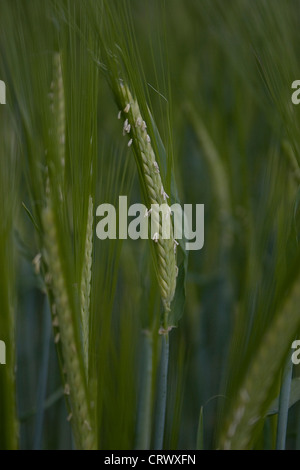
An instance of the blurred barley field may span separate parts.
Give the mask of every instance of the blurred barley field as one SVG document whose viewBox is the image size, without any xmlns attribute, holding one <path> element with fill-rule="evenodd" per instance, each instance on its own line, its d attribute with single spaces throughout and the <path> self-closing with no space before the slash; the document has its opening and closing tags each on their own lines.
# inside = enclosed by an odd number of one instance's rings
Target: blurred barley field
<svg viewBox="0 0 300 470">
<path fill-rule="evenodd" d="M 227 0 L 0 0 L 0 78 L 6 85 L 6 104 L 0 104 L 0 339 L 6 345 L 6 364 L 0 364 L 0 449 L 94 449 L 115 450 L 300 449 L 300 368 L 291 362 L 292 342 L 300 337 L 300 253 L 299 249 L 300 107 L 292 103 L 292 83 L 300 78 L 300 0 Z M 100 240 L 96 232 L 98 206 L 105 203 L 118 207 L 120 195 L 127 196 L 128 204 L 160 202 L 204 205 L 204 245 L 201 250 L 187 251 L 182 240 L 173 253 L 172 242 L 122 238 Z"/>
</svg>

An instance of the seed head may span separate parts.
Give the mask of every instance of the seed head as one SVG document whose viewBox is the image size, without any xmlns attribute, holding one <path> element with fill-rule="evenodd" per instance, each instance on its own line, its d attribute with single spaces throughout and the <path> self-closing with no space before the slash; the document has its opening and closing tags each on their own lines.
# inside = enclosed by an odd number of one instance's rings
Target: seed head
<svg viewBox="0 0 300 470">
<path fill-rule="evenodd" d="M 119 94 L 117 98 L 123 105 L 125 110 L 128 103 L 130 103 L 130 112 L 127 116 L 124 123 L 123 133 L 127 131 L 129 124 L 132 137 L 130 143 L 134 148 L 140 170 L 141 177 L 146 189 L 146 202 L 148 206 L 158 207 L 165 203 L 169 197 L 164 189 L 156 157 L 152 147 L 150 135 L 146 131 L 147 125 L 141 114 L 138 103 L 132 96 L 128 87 L 122 83 L 118 89 Z M 159 229 L 152 237 L 156 245 L 155 252 L 157 267 L 157 275 L 160 288 L 161 296 L 165 311 L 164 322 L 164 328 L 168 328 L 168 317 L 176 286 L 176 255 L 174 252 L 173 229 L 172 221 L 170 218 L 170 238 L 163 238 L 162 223 L 160 219 L 158 209 L 151 212 L 151 221 L 157 222 Z M 150 211 L 147 210 L 145 216 L 149 216 Z M 169 211 L 168 217 L 171 211 Z"/>
</svg>

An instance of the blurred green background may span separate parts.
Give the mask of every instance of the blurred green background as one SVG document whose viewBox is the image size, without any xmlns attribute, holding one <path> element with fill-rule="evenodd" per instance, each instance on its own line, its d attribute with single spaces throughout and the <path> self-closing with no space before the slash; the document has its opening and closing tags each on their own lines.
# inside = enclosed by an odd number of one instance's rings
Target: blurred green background
<svg viewBox="0 0 300 470">
<path fill-rule="evenodd" d="M 71 182 L 75 177 L 73 211 L 88 194 L 80 169 L 89 158 L 94 159 L 94 181 L 95 207 L 104 202 L 113 202 L 122 194 L 128 194 L 131 202 L 141 202 L 138 176 L 131 153 L 123 139 L 114 99 L 100 66 L 103 46 L 112 52 L 116 44 L 127 45 L 126 66 L 133 67 L 132 76 L 142 83 L 161 138 L 173 163 L 173 171 L 181 203 L 205 204 L 205 242 L 202 250 L 189 252 L 184 313 L 177 327 L 170 334 L 170 360 L 164 449 L 217 449 L 234 413 L 240 390 L 249 378 L 252 392 L 247 410 L 259 410 L 258 425 L 252 426 L 240 425 L 249 438 L 250 448 L 275 449 L 278 432 L 277 414 L 266 416 L 272 401 L 279 395 L 282 370 L 300 326 L 299 298 L 299 137 L 300 111 L 291 101 L 291 83 L 300 77 L 300 1 L 190 0 L 140 0 L 104 2 L 98 1 L 0 0 L 0 77 L 7 85 L 7 105 L 0 105 L 0 337 L 7 344 L 7 365 L 0 365 L 0 448 L 10 448 L 9 436 L 14 436 L 14 413 L 18 423 L 18 446 L 23 449 L 68 449 L 74 447 L 53 336 L 50 312 L 43 279 L 32 262 L 39 251 L 39 235 L 22 202 L 33 215 L 41 203 L 38 196 L 44 173 L 45 132 L 52 54 L 59 49 L 63 51 L 69 158 L 74 158 L 74 168 L 67 164 Z M 159 293 L 152 270 L 148 244 L 143 241 L 100 241 L 94 238 L 91 314 L 91 359 L 98 382 L 99 447 L 106 449 L 134 449 L 144 354 L 143 331 L 159 313 Z M 300 449 L 300 406 L 296 402 L 289 410 L 286 437 L 287 448 Z M 152 404 L 154 410 L 158 351 L 154 346 Z M 288 327 L 276 328 L 276 320 L 285 316 L 289 319 Z M 262 353 L 267 332 L 273 338 L 268 352 Z M 98 42 L 98 32 L 109 28 L 112 23 L 115 28 Z M 89 157 L 86 144 L 92 135 L 95 145 Z M 95 28 L 95 8 L 98 13 L 99 29 Z M 297 381 L 297 370 L 295 366 L 292 380 Z M 267 381 L 257 382 L 256 377 L 267 377 Z M 69 258 L 77 256 L 70 248 Z"/>
</svg>

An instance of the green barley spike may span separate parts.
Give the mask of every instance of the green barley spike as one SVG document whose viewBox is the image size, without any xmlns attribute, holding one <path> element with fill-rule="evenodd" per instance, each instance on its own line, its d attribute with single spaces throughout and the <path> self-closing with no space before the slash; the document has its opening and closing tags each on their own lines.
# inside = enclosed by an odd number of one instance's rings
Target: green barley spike
<svg viewBox="0 0 300 470">
<path fill-rule="evenodd" d="M 160 288 L 161 296 L 165 312 L 161 333 L 165 333 L 172 325 L 168 325 L 168 318 L 172 302 L 175 292 L 178 269 L 176 265 L 176 249 L 177 243 L 174 239 L 171 212 L 167 201 L 169 197 L 165 192 L 161 178 L 159 166 L 156 160 L 150 137 L 147 132 L 147 124 L 143 119 L 137 101 L 133 98 L 129 89 L 126 85 L 121 84 L 119 88 L 120 94 L 119 100 L 124 104 L 124 109 L 120 111 L 118 117 L 123 117 L 124 121 L 123 134 L 129 136 L 128 146 L 133 146 L 135 150 L 147 195 L 147 202 L 152 206 L 152 210 L 146 213 L 147 216 L 151 214 L 151 222 L 158 227 L 158 231 L 151 235 L 156 247 L 155 252 L 157 260 L 157 275 Z M 165 205 L 167 211 L 161 216 L 168 218 L 169 238 L 163 238 L 163 229 L 158 210 L 155 206 Z"/>
<path fill-rule="evenodd" d="M 91 426 L 91 420 L 85 383 L 85 378 L 82 373 L 80 358 L 81 351 L 78 350 L 75 338 L 75 331 L 72 312 L 68 296 L 67 288 L 62 268 L 54 213 L 50 205 L 43 210 L 45 258 L 48 266 L 55 303 L 57 307 L 58 321 L 66 376 L 65 393 L 70 396 L 74 434 L 78 448 L 85 450 L 96 448 L 96 444 L 95 433 Z"/>
<path fill-rule="evenodd" d="M 61 57 L 60 53 L 55 53 L 53 59 L 53 73 L 54 77 L 51 85 L 52 91 L 51 95 L 53 99 L 53 105 L 54 121 L 57 149 L 57 153 L 58 161 L 63 171 L 65 164 L 65 100 L 62 70 Z"/>
<path fill-rule="evenodd" d="M 91 281 L 92 258 L 93 244 L 93 200 L 90 195 L 89 200 L 86 234 L 85 249 L 85 254 L 81 280 L 81 317 L 83 336 L 84 361 L 85 365 L 86 375 L 88 378 L 88 363 L 89 341 L 89 313 L 90 303 Z"/>
</svg>

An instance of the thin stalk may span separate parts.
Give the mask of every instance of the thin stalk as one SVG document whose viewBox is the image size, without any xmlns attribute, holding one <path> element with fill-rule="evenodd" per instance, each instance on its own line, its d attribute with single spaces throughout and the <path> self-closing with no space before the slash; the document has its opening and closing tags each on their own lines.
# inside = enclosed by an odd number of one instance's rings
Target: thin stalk
<svg viewBox="0 0 300 470">
<path fill-rule="evenodd" d="M 136 444 L 136 449 L 141 450 L 147 450 L 150 448 L 151 430 L 151 408 L 152 388 L 153 354 L 153 348 L 152 337 L 150 333 L 146 332 L 143 336 L 143 348 L 142 381 L 140 393 L 140 397 L 137 423 Z"/>
<path fill-rule="evenodd" d="M 46 397 L 47 387 L 48 372 L 49 358 L 50 349 L 51 329 L 51 318 L 49 310 L 49 304 L 45 301 L 42 338 L 43 338 L 43 348 L 40 369 L 40 373 L 38 389 L 37 403 L 37 407 L 35 419 L 35 426 L 34 439 L 33 450 L 40 450 L 42 445 L 44 415 L 45 413 L 45 409 L 44 405 Z"/>
<path fill-rule="evenodd" d="M 201 406 L 199 416 L 197 434 L 196 445 L 196 449 L 199 450 L 204 450 L 204 438 L 203 413 L 203 406 Z"/>
<path fill-rule="evenodd" d="M 279 402 L 278 423 L 277 427 L 276 446 L 276 450 L 285 450 L 286 438 L 286 434 L 288 418 L 289 402 L 291 385 L 293 366 L 290 355 L 289 355 L 283 371 L 282 383 L 280 393 Z"/>
<path fill-rule="evenodd" d="M 161 450 L 163 447 L 166 409 L 167 389 L 168 366 L 169 358 L 169 338 L 168 333 L 162 335 L 162 342 L 161 355 L 159 375 L 158 386 L 157 398 L 156 415 L 155 420 L 156 424 L 154 440 L 154 450 Z"/>
</svg>

